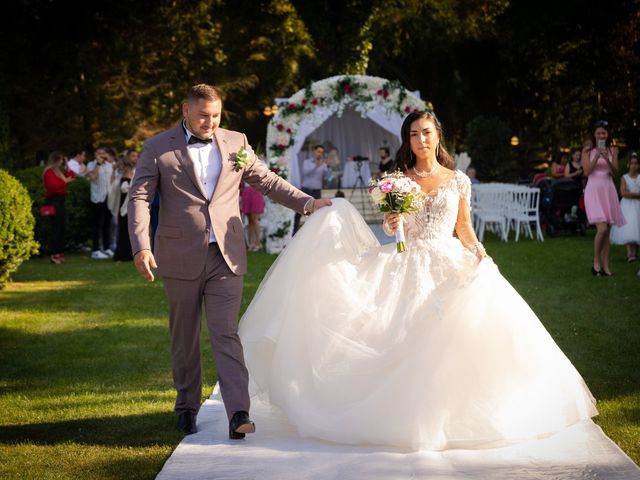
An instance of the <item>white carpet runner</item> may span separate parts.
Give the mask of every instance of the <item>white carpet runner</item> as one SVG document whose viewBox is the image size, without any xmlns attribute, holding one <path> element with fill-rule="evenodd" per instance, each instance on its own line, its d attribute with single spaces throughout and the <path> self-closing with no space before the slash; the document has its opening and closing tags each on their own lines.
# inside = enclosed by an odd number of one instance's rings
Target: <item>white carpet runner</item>
<svg viewBox="0 0 640 480">
<path fill-rule="evenodd" d="M 198 433 L 186 436 L 173 453 L 157 476 L 157 480 L 199 479 L 234 480 L 339 480 L 357 479 L 370 480 L 428 479 L 447 480 L 470 479 L 559 480 L 640 480 L 640 470 L 619 447 L 614 444 L 595 423 L 587 420 L 551 437 L 507 447 L 485 450 L 451 450 L 443 452 L 422 452 L 407 453 L 387 447 L 358 447 L 339 445 L 317 440 L 299 438 L 293 428 L 268 406 L 258 403 L 252 405 L 251 415 L 257 426 L 257 432 L 240 441 L 228 440 L 228 422 L 217 387 L 211 398 L 204 403 L 197 418 Z"/>
</svg>

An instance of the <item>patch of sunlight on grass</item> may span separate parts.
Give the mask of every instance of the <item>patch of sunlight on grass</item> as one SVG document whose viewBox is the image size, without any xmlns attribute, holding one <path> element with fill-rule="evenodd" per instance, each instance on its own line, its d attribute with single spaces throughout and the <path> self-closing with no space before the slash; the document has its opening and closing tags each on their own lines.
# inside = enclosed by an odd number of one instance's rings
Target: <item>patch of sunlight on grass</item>
<svg viewBox="0 0 640 480">
<path fill-rule="evenodd" d="M 69 280 L 65 281 L 44 281 L 22 282 L 13 282 L 9 283 L 6 289 L 0 293 L 0 298 L 7 297 L 11 299 L 12 294 L 30 293 L 37 292 L 50 292 L 66 290 L 86 286 L 96 282 L 73 280 Z"/>
</svg>

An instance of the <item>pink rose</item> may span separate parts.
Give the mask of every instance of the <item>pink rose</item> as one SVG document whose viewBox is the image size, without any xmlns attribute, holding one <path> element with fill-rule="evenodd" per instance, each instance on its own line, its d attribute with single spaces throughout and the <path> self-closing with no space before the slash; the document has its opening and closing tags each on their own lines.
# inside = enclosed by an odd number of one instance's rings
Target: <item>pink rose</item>
<svg viewBox="0 0 640 480">
<path fill-rule="evenodd" d="M 380 186 L 380 190 L 385 193 L 388 193 L 392 191 L 393 189 L 393 183 L 388 181 L 381 184 L 383 185 Z"/>
<path fill-rule="evenodd" d="M 311 105 L 316 105 L 318 104 L 318 100 L 314 98 L 311 102 L 313 104 Z"/>
</svg>

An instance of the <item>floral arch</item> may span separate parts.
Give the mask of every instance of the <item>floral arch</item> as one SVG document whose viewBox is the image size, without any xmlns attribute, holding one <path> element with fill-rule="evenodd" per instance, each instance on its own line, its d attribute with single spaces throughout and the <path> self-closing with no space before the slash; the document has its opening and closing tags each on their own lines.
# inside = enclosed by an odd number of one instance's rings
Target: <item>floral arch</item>
<svg viewBox="0 0 640 480">
<path fill-rule="evenodd" d="M 266 147 L 268 164 L 272 170 L 287 179 L 296 186 L 300 187 L 300 172 L 298 156 L 308 136 L 335 114 L 339 119 L 347 108 L 352 109 L 378 126 L 398 137 L 403 119 L 409 112 L 431 109 L 418 95 L 409 91 L 398 82 L 376 77 L 357 75 L 340 75 L 318 81 L 297 92 L 288 99 L 279 101 L 279 110 L 269 123 L 267 129 Z M 287 209 L 267 200 L 267 208 L 263 222 L 265 229 L 267 249 L 268 253 L 279 253 L 290 238 L 294 215 Z"/>
</svg>

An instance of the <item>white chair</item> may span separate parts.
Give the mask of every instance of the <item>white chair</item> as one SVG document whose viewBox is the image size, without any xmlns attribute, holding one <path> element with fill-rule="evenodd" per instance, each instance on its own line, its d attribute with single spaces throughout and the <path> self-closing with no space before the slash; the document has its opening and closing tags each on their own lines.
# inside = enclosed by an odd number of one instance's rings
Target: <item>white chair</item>
<svg viewBox="0 0 640 480">
<path fill-rule="evenodd" d="M 506 215 L 507 219 L 506 232 L 507 237 L 512 224 L 515 231 L 515 241 L 519 240 L 520 231 L 523 230 L 529 237 L 533 239 L 533 234 L 530 223 L 535 222 L 536 226 L 536 239 L 544 242 L 539 215 L 540 188 L 535 188 L 521 187 L 513 191 L 512 196 L 512 201 Z"/>
<path fill-rule="evenodd" d="M 474 222 L 474 226 L 479 242 L 483 241 L 485 229 L 490 229 L 500 236 L 503 241 L 507 241 L 507 219 L 505 213 L 507 206 L 507 190 L 500 184 L 477 184 L 472 187 L 472 211 Z M 474 209 L 473 204 L 476 204 Z"/>
</svg>

